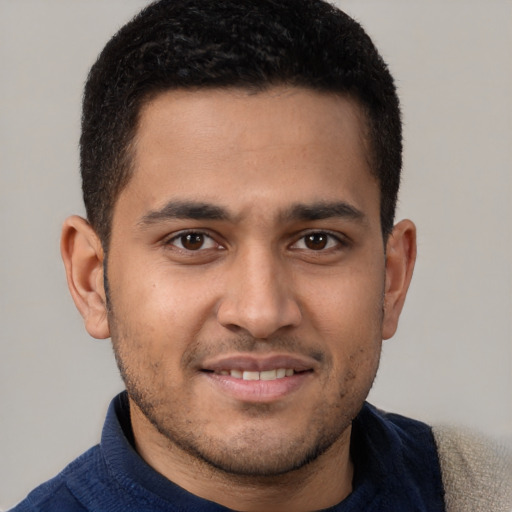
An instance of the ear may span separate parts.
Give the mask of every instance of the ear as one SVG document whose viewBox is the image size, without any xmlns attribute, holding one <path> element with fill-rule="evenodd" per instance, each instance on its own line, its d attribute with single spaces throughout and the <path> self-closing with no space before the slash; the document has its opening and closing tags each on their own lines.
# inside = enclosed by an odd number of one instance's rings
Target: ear
<svg viewBox="0 0 512 512">
<path fill-rule="evenodd" d="M 384 305 L 384 316 L 382 330 L 382 336 L 384 340 L 390 338 L 395 334 L 398 324 L 398 320 L 404 304 L 408 288 L 412 277 L 416 256 L 416 229 L 414 223 L 409 220 L 403 220 L 394 226 L 392 233 L 389 235 L 386 247 L 386 271 Z"/>
<path fill-rule="evenodd" d="M 103 276 L 103 265 L 104 255 L 101 243 L 94 230 L 86 220 L 77 216 L 73 216 L 64 221 L 61 238 L 61 254 L 65 267 L 68 286 L 76 306 L 83 317 L 86 329 L 91 336 L 98 339 L 108 338 L 110 334 L 108 322 Z"/>
</svg>

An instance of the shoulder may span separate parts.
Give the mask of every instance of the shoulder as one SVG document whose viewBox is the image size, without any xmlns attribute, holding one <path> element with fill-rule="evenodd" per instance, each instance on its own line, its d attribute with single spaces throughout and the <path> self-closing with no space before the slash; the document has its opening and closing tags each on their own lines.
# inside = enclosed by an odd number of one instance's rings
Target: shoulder
<svg viewBox="0 0 512 512">
<path fill-rule="evenodd" d="M 443 486 L 436 447 L 430 426 L 422 422 L 396 414 L 387 413 L 366 403 L 357 419 L 353 423 L 351 451 L 355 472 L 355 485 L 367 485 L 370 481 L 375 491 L 375 496 L 379 501 L 378 510 L 387 510 L 444 511 Z"/>
<path fill-rule="evenodd" d="M 445 426 L 439 426 L 432 429 L 437 447 L 445 493 L 447 512 L 480 512 L 484 510 L 496 512 L 512 512 L 512 453 L 508 450 L 483 436 L 470 431 L 458 428 Z"/>
<path fill-rule="evenodd" d="M 368 433 L 367 436 L 387 447 L 391 445 L 396 449 L 400 449 L 405 455 L 410 454 L 418 454 L 418 456 L 429 452 L 437 458 L 436 448 L 431 427 L 425 423 L 399 414 L 386 412 L 370 404 L 366 403 L 357 419 L 358 421 L 357 428 L 363 427 L 364 431 Z"/>
<path fill-rule="evenodd" d="M 78 481 L 90 486 L 90 490 L 93 491 L 95 478 L 95 473 L 99 470 L 98 465 L 102 459 L 99 456 L 99 446 L 95 446 L 70 463 L 62 472 L 50 480 L 44 483 L 35 489 L 21 502 L 9 512 L 47 512 L 61 510 L 68 512 L 82 512 L 87 510 L 76 497 L 71 488 Z"/>
</svg>

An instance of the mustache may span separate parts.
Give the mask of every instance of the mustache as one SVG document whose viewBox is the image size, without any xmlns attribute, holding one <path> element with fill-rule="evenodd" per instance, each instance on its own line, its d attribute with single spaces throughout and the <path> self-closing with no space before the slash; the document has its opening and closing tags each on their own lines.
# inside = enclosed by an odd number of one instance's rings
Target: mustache
<svg viewBox="0 0 512 512">
<path fill-rule="evenodd" d="M 232 338 L 215 341 L 202 341 L 198 340 L 191 344 L 183 354 L 181 360 L 182 367 L 187 368 L 199 366 L 204 359 L 235 353 L 261 355 L 277 353 L 284 353 L 292 355 L 299 355 L 309 357 L 321 364 L 324 364 L 330 360 L 329 356 L 321 346 L 315 345 L 293 336 L 277 336 L 266 339 L 258 339 L 248 335 L 239 335 Z"/>
</svg>

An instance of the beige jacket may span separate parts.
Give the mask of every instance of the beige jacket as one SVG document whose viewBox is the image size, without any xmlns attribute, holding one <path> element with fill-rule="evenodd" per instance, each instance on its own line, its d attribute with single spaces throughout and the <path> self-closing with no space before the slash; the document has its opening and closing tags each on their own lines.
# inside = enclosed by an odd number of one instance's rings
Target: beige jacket
<svg viewBox="0 0 512 512">
<path fill-rule="evenodd" d="M 432 427 L 437 446 L 441 467 L 443 483 L 445 491 L 446 512 L 512 512 L 512 454 L 507 450 L 474 433 L 451 427 Z"/>
</svg>

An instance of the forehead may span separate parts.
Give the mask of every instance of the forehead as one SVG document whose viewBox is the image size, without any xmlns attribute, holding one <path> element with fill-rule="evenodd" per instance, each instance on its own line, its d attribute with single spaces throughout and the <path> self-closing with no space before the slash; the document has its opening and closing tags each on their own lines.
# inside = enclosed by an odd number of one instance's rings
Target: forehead
<svg viewBox="0 0 512 512">
<path fill-rule="evenodd" d="M 322 139 L 327 143 L 350 137 L 346 142 L 368 159 L 368 149 L 366 145 L 366 118 L 357 101 L 345 95 L 320 92 L 304 88 L 280 86 L 257 92 L 253 92 L 243 88 L 175 90 L 158 94 L 143 105 L 139 117 L 136 140 L 139 156 L 148 142 L 158 136 L 175 138 L 175 142 L 194 139 L 198 142 L 215 142 L 215 149 L 221 151 L 226 148 L 230 153 L 235 149 L 246 150 L 257 149 L 259 145 L 267 145 L 270 141 L 276 144 L 318 144 Z M 237 148 L 223 146 L 222 140 L 237 144 Z M 314 132 L 316 140 L 311 137 Z"/>
<path fill-rule="evenodd" d="M 189 91 L 180 90 L 161 93 L 142 107 L 133 149 L 133 176 L 118 200 L 129 197 L 142 209 L 150 210 L 160 207 L 169 200 L 197 200 L 216 204 L 235 211 L 259 203 L 267 208 L 281 208 L 287 203 L 350 200 L 356 203 L 375 203 L 372 208 L 378 210 L 379 197 L 377 184 L 370 171 L 364 117 L 357 103 L 346 97 L 294 87 L 278 87 L 254 94 L 242 89 L 220 89 Z"/>
</svg>

